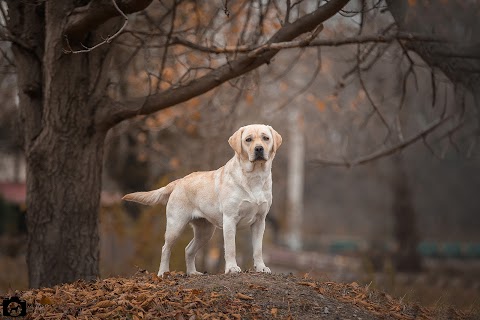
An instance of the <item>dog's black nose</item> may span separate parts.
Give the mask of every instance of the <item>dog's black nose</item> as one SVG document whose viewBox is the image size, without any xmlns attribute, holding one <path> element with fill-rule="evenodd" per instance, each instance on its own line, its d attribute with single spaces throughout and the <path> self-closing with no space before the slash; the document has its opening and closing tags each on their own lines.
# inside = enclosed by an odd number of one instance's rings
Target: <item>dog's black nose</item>
<svg viewBox="0 0 480 320">
<path fill-rule="evenodd" d="M 263 146 L 256 146 L 254 150 L 255 150 L 255 153 L 263 153 L 264 149 Z"/>
</svg>

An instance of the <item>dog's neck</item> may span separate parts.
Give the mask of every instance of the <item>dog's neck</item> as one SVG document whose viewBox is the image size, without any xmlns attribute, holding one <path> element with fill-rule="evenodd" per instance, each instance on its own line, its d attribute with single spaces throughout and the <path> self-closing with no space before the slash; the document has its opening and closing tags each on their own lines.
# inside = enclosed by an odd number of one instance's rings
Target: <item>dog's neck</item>
<svg viewBox="0 0 480 320">
<path fill-rule="evenodd" d="M 256 176 L 267 178 L 271 174 L 271 170 L 272 162 L 273 158 L 267 161 L 247 161 L 240 159 L 240 156 L 236 154 L 232 159 L 233 161 L 237 163 L 239 168 L 241 168 L 242 172 L 245 176 L 255 177 Z"/>
<path fill-rule="evenodd" d="M 263 190 L 269 186 L 271 186 L 271 168 L 272 160 L 259 162 L 261 161 L 251 162 L 242 160 L 236 154 L 227 164 L 227 169 L 234 180 L 239 185 L 253 198 L 259 200 L 259 194 L 263 194 Z"/>
</svg>

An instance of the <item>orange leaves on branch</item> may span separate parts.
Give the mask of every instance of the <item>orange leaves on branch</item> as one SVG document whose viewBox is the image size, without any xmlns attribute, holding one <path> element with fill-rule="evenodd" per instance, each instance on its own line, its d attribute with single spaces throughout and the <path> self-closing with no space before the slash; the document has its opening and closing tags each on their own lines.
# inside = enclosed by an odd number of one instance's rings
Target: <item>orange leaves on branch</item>
<svg viewBox="0 0 480 320">
<path fill-rule="evenodd" d="M 249 106 L 253 105 L 254 99 L 253 95 L 249 93 L 247 93 L 245 97 L 245 100 L 248 106 Z"/>
<path fill-rule="evenodd" d="M 366 94 L 364 90 L 362 89 L 360 89 L 357 93 L 357 94 L 350 102 L 350 109 L 354 111 L 356 111 L 360 105 L 364 102 L 366 98 Z"/>
<path fill-rule="evenodd" d="M 199 65 L 206 61 L 202 58 L 202 56 L 197 53 L 192 51 L 193 52 L 190 52 L 186 55 L 188 63 L 191 65 Z"/>
<path fill-rule="evenodd" d="M 280 91 L 284 92 L 288 90 L 288 86 L 289 87 L 287 83 L 283 81 L 281 81 L 279 85 L 279 87 Z"/>
<path fill-rule="evenodd" d="M 162 77 L 162 79 L 167 81 L 171 81 L 173 80 L 175 75 L 175 71 L 170 67 L 166 67 L 163 72 Z"/>
<path fill-rule="evenodd" d="M 178 157 L 172 157 L 169 162 L 169 166 L 174 170 L 176 170 L 180 168 L 180 165 L 181 163 Z"/>
<path fill-rule="evenodd" d="M 171 86 L 172 85 L 168 82 L 162 81 L 160 84 L 160 89 L 165 90 L 169 89 Z M 153 87 L 155 87 L 154 85 Z"/>
<path fill-rule="evenodd" d="M 145 162 L 147 159 L 147 154 L 144 152 L 140 152 L 139 154 L 138 152 L 137 159 L 140 162 Z"/>
<path fill-rule="evenodd" d="M 200 111 L 196 111 L 192 113 L 190 117 L 192 120 L 197 121 L 201 120 L 201 115 Z"/>
<path fill-rule="evenodd" d="M 321 112 L 325 111 L 326 106 L 325 102 L 324 102 L 320 100 L 316 101 L 315 105 L 317 109 Z"/>
<path fill-rule="evenodd" d="M 145 143 L 147 138 L 145 133 L 143 132 L 141 132 L 137 134 L 137 141 L 140 143 Z"/>
<path fill-rule="evenodd" d="M 318 111 L 323 112 L 325 111 L 327 105 L 326 105 L 325 101 L 322 100 L 318 98 L 314 95 L 310 93 L 306 96 L 306 100 L 311 103 L 316 107 Z"/>
<path fill-rule="evenodd" d="M 198 97 L 196 97 L 191 99 L 187 102 L 187 106 L 190 108 L 194 108 L 199 106 L 200 104 L 200 98 Z"/>
</svg>

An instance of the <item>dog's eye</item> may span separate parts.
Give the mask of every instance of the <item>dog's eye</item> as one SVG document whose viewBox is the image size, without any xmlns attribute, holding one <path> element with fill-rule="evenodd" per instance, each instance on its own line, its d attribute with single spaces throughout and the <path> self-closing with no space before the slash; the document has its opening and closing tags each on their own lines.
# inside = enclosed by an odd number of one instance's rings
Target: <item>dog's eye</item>
<svg viewBox="0 0 480 320">
<path fill-rule="evenodd" d="M 247 142 L 251 142 L 252 141 L 252 137 L 251 139 L 250 137 L 245 140 Z"/>
<path fill-rule="evenodd" d="M 265 136 L 263 138 L 264 141 L 269 141 L 269 137 Z"/>
</svg>

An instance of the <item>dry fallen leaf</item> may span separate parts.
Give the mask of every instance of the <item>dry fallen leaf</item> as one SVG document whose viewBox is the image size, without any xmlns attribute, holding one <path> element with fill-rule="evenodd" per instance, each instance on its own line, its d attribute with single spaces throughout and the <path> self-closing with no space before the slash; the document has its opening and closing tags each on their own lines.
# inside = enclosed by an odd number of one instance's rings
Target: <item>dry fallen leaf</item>
<svg viewBox="0 0 480 320">
<path fill-rule="evenodd" d="M 109 319 L 112 317 L 113 313 L 113 310 L 112 312 L 100 313 L 96 313 L 95 316 L 96 318 L 105 319 Z"/>
<path fill-rule="evenodd" d="M 314 288 L 318 286 L 314 283 L 312 282 L 298 282 L 298 284 L 306 286 L 309 286 Z"/>
<path fill-rule="evenodd" d="M 247 286 L 251 289 L 266 291 L 268 291 L 268 289 L 266 287 L 254 284 L 249 284 L 249 286 Z"/>
<path fill-rule="evenodd" d="M 95 308 L 107 308 L 112 306 L 116 303 L 110 300 L 103 300 L 105 301 L 101 301 L 97 303 L 94 307 Z"/>
<path fill-rule="evenodd" d="M 52 298 L 51 300 L 48 296 L 42 296 L 40 300 L 40 304 L 45 305 L 49 305 L 53 304 Z"/>
<path fill-rule="evenodd" d="M 271 315 L 275 318 L 277 317 L 278 309 L 276 308 L 272 308 L 271 311 Z"/>
<path fill-rule="evenodd" d="M 184 315 L 183 317 L 182 312 L 181 314 L 180 312 L 176 314 L 175 317 L 176 320 L 185 320 Z"/>
<path fill-rule="evenodd" d="M 238 298 L 244 300 L 254 300 L 254 298 L 247 295 L 241 293 L 237 293 L 236 296 Z"/>
</svg>

